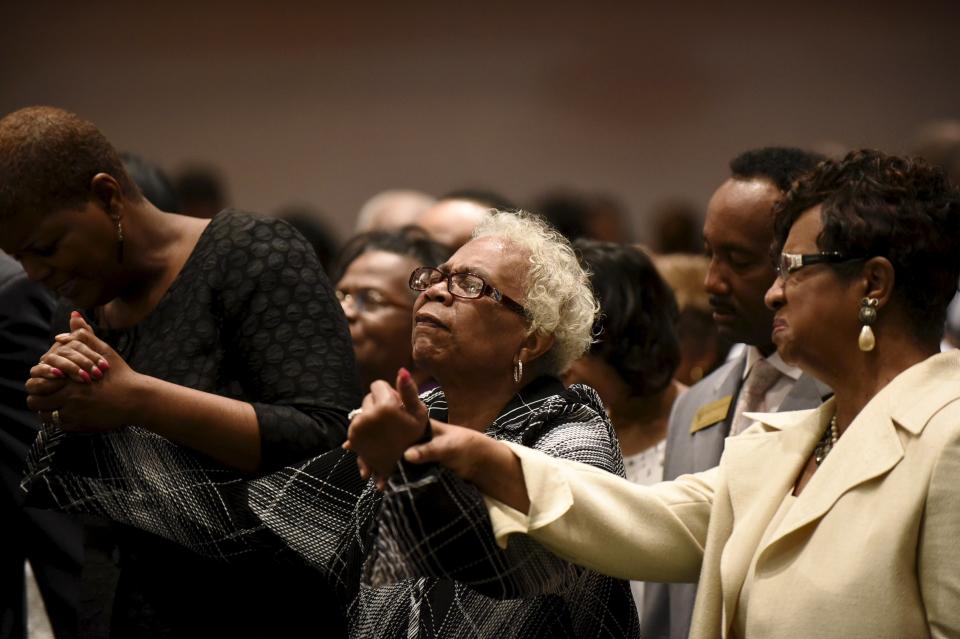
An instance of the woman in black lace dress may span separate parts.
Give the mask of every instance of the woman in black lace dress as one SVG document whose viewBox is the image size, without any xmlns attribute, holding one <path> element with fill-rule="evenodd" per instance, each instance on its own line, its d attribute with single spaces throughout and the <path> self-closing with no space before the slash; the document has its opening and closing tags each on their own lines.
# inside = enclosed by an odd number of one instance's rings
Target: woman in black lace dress
<svg viewBox="0 0 960 639">
<path fill-rule="evenodd" d="M 313 573 L 257 551 L 255 542 L 236 543 L 237 531 L 257 528 L 245 505 L 245 480 L 335 447 L 345 438 L 346 412 L 357 403 L 353 354 L 343 314 L 310 246 L 287 224 L 227 209 L 211 221 L 162 213 L 146 201 L 124 171 L 115 150 L 93 125 L 59 109 L 30 107 L 0 119 L 0 211 L 5 229 L 0 246 L 20 260 L 28 274 L 70 302 L 61 304 L 63 333 L 31 373 L 29 406 L 47 423 L 34 450 L 26 484 L 35 503 L 81 512 L 93 512 L 130 525 L 119 532 L 121 574 L 114 604 L 113 636 L 267 636 L 324 628 L 335 634 L 341 623 L 324 604 L 328 590 Z M 168 499 L 152 499 L 145 485 Z"/>
</svg>

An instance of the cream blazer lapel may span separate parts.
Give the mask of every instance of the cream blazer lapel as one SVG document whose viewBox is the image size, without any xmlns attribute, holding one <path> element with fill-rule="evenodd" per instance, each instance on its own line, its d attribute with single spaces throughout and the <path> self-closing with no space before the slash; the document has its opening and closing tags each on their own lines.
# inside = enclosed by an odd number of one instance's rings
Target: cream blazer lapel
<svg viewBox="0 0 960 639">
<path fill-rule="evenodd" d="M 866 482 L 889 472 L 904 456 L 903 444 L 897 430 L 898 426 L 917 436 L 932 415 L 958 396 L 957 387 L 943 381 L 958 378 L 959 353 L 944 353 L 933 357 L 912 367 L 900 375 L 870 401 L 850 425 L 768 541 L 761 553 L 793 532 L 824 516 L 843 494 Z M 781 427 L 789 428 L 789 414 L 757 416 L 767 422 L 779 422 Z M 822 422 L 834 412 L 832 399 L 820 410 Z M 764 558 L 760 555 L 758 565 Z"/>
<path fill-rule="evenodd" d="M 792 488 L 803 466 L 823 432 L 825 422 L 821 408 L 789 413 L 763 414 L 750 412 L 750 417 L 761 421 L 739 436 L 727 438 L 725 451 L 721 464 L 729 495 L 733 524 L 730 536 L 723 549 L 720 564 L 721 589 L 723 605 L 723 636 L 727 636 L 742 585 L 753 557 L 770 522 L 786 495 Z"/>
<path fill-rule="evenodd" d="M 761 563 L 766 550 L 787 536 L 827 514 L 841 496 L 863 483 L 887 473 L 903 458 L 903 448 L 887 406 L 871 402 L 855 419 L 812 478 L 761 551 L 757 564 Z M 825 428 L 827 422 L 825 418 L 833 414 L 832 406 L 822 414 Z"/>
</svg>

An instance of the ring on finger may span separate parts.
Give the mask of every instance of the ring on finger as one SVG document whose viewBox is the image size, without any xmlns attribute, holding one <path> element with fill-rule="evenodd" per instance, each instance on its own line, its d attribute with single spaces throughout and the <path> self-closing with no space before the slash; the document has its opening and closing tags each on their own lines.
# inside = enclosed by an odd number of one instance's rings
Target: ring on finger
<svg viewBox="0 0 960 639">
<path fill-rule="evenodd" d="M 347 416 L 348 420 L 348 422 L 353 420 L 356 417 L 362 413 L 363 409 L 361 408 L 355 408 L 349 412 Z"/>
</svg>

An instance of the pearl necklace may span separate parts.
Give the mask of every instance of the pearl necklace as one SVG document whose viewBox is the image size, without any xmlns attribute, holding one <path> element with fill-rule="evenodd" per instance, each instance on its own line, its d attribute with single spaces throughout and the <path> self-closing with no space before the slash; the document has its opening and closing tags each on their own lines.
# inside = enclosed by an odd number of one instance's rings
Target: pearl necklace
<svg viewBox="0 0 960 639">
<path fill-rule="evenodd" d="M 836 421 L 836 414 L 831 419 L 821 438 L 814 449 L 814 459 L 817 466 L 821 464 L 837 442 L 839 437 L 839 431 Z"/>
</svg>

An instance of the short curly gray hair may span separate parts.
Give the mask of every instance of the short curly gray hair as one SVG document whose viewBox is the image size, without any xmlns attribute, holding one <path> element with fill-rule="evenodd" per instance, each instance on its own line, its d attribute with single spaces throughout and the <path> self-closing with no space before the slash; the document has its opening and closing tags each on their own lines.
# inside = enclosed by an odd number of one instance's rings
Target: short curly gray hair
<svg viewBox="0 0 960 639">
<path fill-rule="evenodd" d="M 549 373 L 560 374 L 586 352 L 592 341 L 592 328 L 599 306 L 593 294 L 588 275 L 581 266 L 569 241 L 539 217 L 524 211 L 511 212 L 492 210 L 491 215 L 474 230 L 473 238 L 496 237 L 528 250 L 530 268 L 522 283 L 525 293 L 524 307 L 530 320 L 530 333 L 537 331 L 553 335 L 555 341 L 545 360 Z"/>
</svg>

